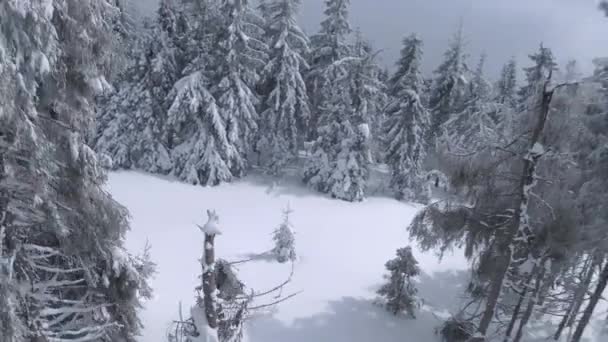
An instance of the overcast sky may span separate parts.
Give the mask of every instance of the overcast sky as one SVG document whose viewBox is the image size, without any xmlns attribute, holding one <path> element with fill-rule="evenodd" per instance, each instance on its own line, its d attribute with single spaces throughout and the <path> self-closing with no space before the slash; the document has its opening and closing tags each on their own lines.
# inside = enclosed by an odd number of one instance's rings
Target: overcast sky
<svg viewBox="0 0 608 342">
<path fill-rule="evenodd" d="M 591 58 L 608 55 L 608 19 L 597 9 L 596 0 L 351 0 L 351 23 L 353 28 L 359 27 L 366 37 L 374 43 L 375 48 L 383 50 L 382 63 L 390 67 L 396 61 L 403 36 L 413 32 L 418 33 L 425 43 L 425 73 L 432 71 L 438 64 L 450 38 L 458 27 L 459 19 L 463 18 L 471 64 L 475 64 L 480 52 L 485 51 L 488 56 L 487 72 L 492 76 L 496 75 L 502 64 L 512 56 L 516 57 L 520 66 L 526 66 L 528 62 L 527 55 L 537 49 L 541 41 L 553 50 L 560 63 L 576 57 L 586 72 L 592 71 Z M 301 25 L 309 34 L 317 33 L 324 8 L 324 0 L 302 0 Z M 153 10 L 158 0 L 132 0 L 148 11 Z"/>
</svg>

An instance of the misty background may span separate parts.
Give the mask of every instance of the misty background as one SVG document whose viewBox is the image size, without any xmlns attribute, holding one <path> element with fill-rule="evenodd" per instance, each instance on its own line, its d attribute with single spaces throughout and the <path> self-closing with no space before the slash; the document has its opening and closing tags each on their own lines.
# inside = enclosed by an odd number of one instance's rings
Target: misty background
<svg viewBox="0 0 608 342">
<path fill-rule="evenodd" d="M 561 67 L 570 59 L 577 59 L 583 72 L 589 73 L 593 71 L 592 58 L 608 56 L 608 19 L 597 8 L 597 0 L 351 0 L 350 20 L 353 29 L 360 28 L 366 38 L 371 41 L 377 50 L 381 50 L 380 63 L 391 68 L 397 60 L 403 37 L 416 31 L 425 43 L 424 71 L 428 76 L 439 64 L 449 41 L 458 27 L 462 17 L 470 65 L 475 65 L 482 51 L 488 55 L 485 72 L 491 77 L 496 77 L 503 64 L 512 56 L 516 57 L 519 68 L 529 65 L 527 55 L 537 50 L 541 42 L 552 49 Z M 324 0 L 302 0 L 299 25 L 311 36 L 318 31 L 325 7 Z M 131 0 L 140 14 L 151 16 L 157 7 L 158 0 Z"/>
</svg>

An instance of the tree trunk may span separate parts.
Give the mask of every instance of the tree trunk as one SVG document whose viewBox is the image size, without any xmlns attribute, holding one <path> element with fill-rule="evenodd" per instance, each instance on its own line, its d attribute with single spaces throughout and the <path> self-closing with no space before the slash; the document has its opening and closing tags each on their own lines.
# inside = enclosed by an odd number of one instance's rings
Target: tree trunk
<svg viewBox="0 0 608 342">
<path fill-rule="evenodd" d="M 529 191 L 535 180 L 534 175 L 536 170 L 537 162 L 541 156 L 533 152 L 537 143 L 539 142 L 547 120 L 549 113 L 550 106 L 555 89 L 551 91 L 547 90 L 548 85 L 551 77 L 549 77 L 543 86 L 538 113 L 538 120 L 536 124 L 531 137 L 528 151 L 526 155 L 523 159 L 523 165 L 520 185 L 519 188 L 520 198 L 519 205 L 515 209 L 513 217 L 513 223 L 506 235 L 505 240 L 501 242 L 501 250 L 504 254 L 500 259 L 491 283 L 485 309 L 480 321 L 475 337 L 470 340 L 472 342 L 478 342 L 485 341 L 485 336 L 492 321 L 507 273 L 511 266 L 512 252 L 511 246 L 518 234 L 521 234 L 521 240 L 525 242 L 530 237 L 530 233 L 527 228 L 527 219 L 524 214 L 524 210 L 527 208 L 529 200 Z"/>
<path fill-rule="evenodd" d="M 553 337 L 553 340 L 557 341 L 559 340 L 564 329 L 568 326 L 572 326 L 574 323 L 582 305 L 586 293 L 591 283 L 593 277 L 594 271 L 596 265 L 595 257 L 591 256 L 588 258 L 595 259 L 591 262 L 587 262 L 582 272 L 581 277 L 582 281 L 578 288 L 567 312 L 563 318 L 560 322 L 558 328 Z"/>
<path fill-rule="evenodd" d="M 15 314 L 9 301 L 11 291 L 9 282 L 11 281 L 12 273 L 12 268 L 7 240 L 8 240 L 7 234 L 8 208 L 7 210 L 9 200 L 8 193 L 5 189 L 0 188 L 0 342 L 9 342 L 13 341 L 15 334 L 13 323 Z M 4 150 L 0 150 L 0 187 L 5 182 Z M 1 139 L 0 144 L 5 143 Z M 1 136 L 5 132 L 0 132 Z"/>
<path fill-rule="evenodd" d="M 513 313 L 506 332 L 505 335 L 504 342 L 509 342 L 512 332 L 515 327 L 521 308 L 525 299 L 527 295 L 527 292 L 532 281 L 534 274 L 535 273 L 531 273 L 528 277 L 523 285 L 523 289 Z"/>
<path fill-rule="evenodd" d="M 214 267 L 215 261 L 214 242 L 215 234 L 205 234 L 204 258 L 203 263 L 203 295 L 204 307 L 207 320 L 210 327 L 214 329 L 218 328 L 218 322 L 214 293 L 217 288 Z"/>
<path fill-rule="evenodd" d="M 571 342 L 580 342 L 585 329 L 588 324 L 599 301 L 608 283 L 608 263 L 606 263 L 599 277 L 598 283 L 580 320 L 573 336 Z"/>
<path fill-rule="evenodd" d="M 538 268 L 540 267 L 540 271 L 537 276 L 535 282 L 535 287 L 533 292 L 530 296 L 526 310 L 521 320 L 514 342 L 520 342 L 523 335 L 523 331 L 529 320 L 537 303 L 544 277 L 546 271 L 545 264 L 545 260 L 543 259 L 540 265 L 536 265 L 533 274 L 538 272 Z"/>
</svg>

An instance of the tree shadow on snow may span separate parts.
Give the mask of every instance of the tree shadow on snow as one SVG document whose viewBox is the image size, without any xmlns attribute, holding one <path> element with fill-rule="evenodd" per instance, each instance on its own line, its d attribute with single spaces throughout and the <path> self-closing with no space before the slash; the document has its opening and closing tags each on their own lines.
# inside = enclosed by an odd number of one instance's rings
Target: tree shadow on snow
<svg viewBox="0 0 608 342">
<path fill-rule="evenodd" d="M 308 318 L 296 319 L 293 323 L 288 325 L 278 320 L 268 316 L 258 318 L 249 324 L 248 333 L 251 342 L 376 342 L 412 342 L 435 341 L 433 330 L 439 323 L 435 317 L 426 312 L 420 312 L 416 320 L 407 319 L 393 316 L 382 308 L 376 305 L 370 300 L 366 300 L 349 297 L 328 303 L 328 312 L 319 314 Z"/>
<path fill-rule="evenodd" d="M 449 271 L 437 272 L 430 274 L 424 274 L 420 276 L 419 281 L 417 285 L 419 298 L 421 298 L 424 304 L 429 306 L 438 311 L 447 311 L 451 313 L 457 313 L 463 302 L 463 296 L 470 279 L 470 272 L 465 270 L 458 270 L 456 271 Z"/>
<path fill-rule="evenodd" d="M 372 300 L 349 297 L 345 297 L 339 300 L 329 302 L 326 311 L 310 317 L 296 319 L 291 324 L 287 324 L 271 316 L 259 317 L 249 323 L 248 332 L 251 342 L 396 342 L 428 342 L 439 341 L 434 332 L 436 327 L 443 322 L 437 313 L 441 311 L 453 311 L 460 303 L 460 295 L 468 279 L 468 273 L 464 271 L 455 272 L 451 271 L 436 273 L 432 276 L 422 276 L 418 285 L 420 297 L 424 299 L 425 304 L 417 313 L 417 319 L 409 319 L 403 316 L 393 316 Z"/>
<path fill-rule="evenodd" d="M 240 181 L 256 186 L 263 187 L 265 190 L 266 194 L 276 197 L 287 195 L 303 198 L 304 197 L 318 197 L 319 193 L 307 187 L 303 182 L 300 177 L 291 174 L 283 175 L 278 178 L 258 172 L 252 172 L 245 178 Z"/>
<path fill-rule="evenodd" d="M 251 253 L 241 254 L 240 257 L 245 260 L 243 261 L 250 262 L 256 262 L 260 261 L 267 262 L 277 262 L 277 256 L 271 251 L 265 251 L 267 252 L 259 253 Z"/>
<path fill-rule="evenodd" d="M 249 184 L 265 188 L 265 192 L 270 195 L 277 197 L 285 195 L 302 198 L 309 197 L 319 198 L 320 196 L 329 199 L 333 199 L 330 195 L 319 192 L 307 186 L 302 180 L 301 169 L 291 168 L 279 176 L 273 176 L 265 173 L 259 170 L 255 170 L 240 181 Z M 368 186 L 366 192 L 368 198 L 385 198 L 395 200 L 392 192 L 386 189 L 386 182 L 379 176 L 373 176 L 368 182 Z M 423 205 L 419 204 L 411 204 L 417 207 Z"/>
</svg>

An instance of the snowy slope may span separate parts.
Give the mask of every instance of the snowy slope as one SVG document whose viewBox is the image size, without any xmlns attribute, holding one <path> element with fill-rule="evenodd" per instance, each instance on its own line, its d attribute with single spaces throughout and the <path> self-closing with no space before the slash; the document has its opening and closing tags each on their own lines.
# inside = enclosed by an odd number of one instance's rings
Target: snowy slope
<svg viewBox="0 0 608 342">
<path fill-rule="evenodd" d="M 409 243 L 405 230 L 416 211 L 416 207 L 386 198 L 372 198 L 363 203 L 347 203 L 323 197 L 297 185 L 269 187 L 269 182 L 260 177 L 251 177 L 237 183 L 213 188 L 196 187 L 142 174 L 127 172 L 111 174 L 108 188 L 115 198 L 129 208 L 132 216 L 132 230 L 127 240 L 129 249 L 136 251 L 143 248 L 147 240 L 151 242 L 153 258 L 158 265 L 158 273 L 152 284 L 155 290 L 155 298 L 148 303 L 142 317 L 146 326 L 141 342 L 165 342 L 166 330 L 172 320 L 178 317 L 178 302 L 184 302 L 184 313 L 192 302 L 199 269 L 197 261 L 202 251 L 202 234 L 194 224 L 206 221 L 205 210 L 209 208 L 217 209 L 224 234 L 216 242 L 219 256 L 236 260 L 253 253 L 260 253 L 272 248 L 271 233 L 281 222 L 281 211 L 289 202 L 294 211 L 292 221 L 297 232 L 297 249 L 300 259 L 296 265 L 294 280 L 285 292 L 303 291 L 297 297 L 281 305 L 276 313 L 254 319 L 248 328 L 249 342 L 322 341 L 332 342 L 395 341 L 405 342 L 434 341 L 433 328 L 440 322 L 432 314 L 423 312 L 416 321 L 391 317 L 373 304 L 374 292 L 381 281 L 385 262 L 392 257 L 396 249 Z M 466 268 L 461 257 L 446 257 L 440 265 L 435 255 L 415 253 L 424 271 L 437 273 L 433 282 L 429 277 L 423 277 L 419 289 L 429 305 L 434 305 L 439 312 L 456 304 L 466 274 L 453 271 Z M 262 290 L 281 282 L 289 275 L 290 267 L 272 262 L 262 261 L 241 266 L 239 273 L 249 286 Z"/>
</svg>

